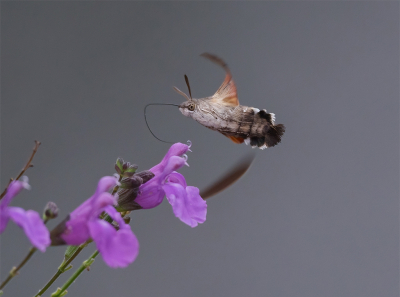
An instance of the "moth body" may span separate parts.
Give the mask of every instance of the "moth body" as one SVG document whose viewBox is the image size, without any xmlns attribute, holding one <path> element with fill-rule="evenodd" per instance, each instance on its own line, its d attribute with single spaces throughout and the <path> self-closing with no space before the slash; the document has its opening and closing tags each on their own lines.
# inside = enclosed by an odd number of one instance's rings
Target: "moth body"
<svg viewBox="0 0 400 297">
<path fill-rule="evenodd" d="M 240 105 L 237 98 L 236 87 L 231 77 L 229 70 L 226 65 L 221 59 L 209 54 L 202 54 L 223 67 L 227 73 L 224 82 L 213 96 L 199 99 L 190 98 L 177 88 L 174 89 L 182 95 L 186 97 L 188 101 L 183 102 L 179 107 L 180 112 L 184 115 L 192 118 L 204 126 L 208 128 L 219 132 L 226 136 L 236 143 L 245 143 L 253 147 L 258 147 L 261 149 L 274 146 L 280 142 L 282 136 L 285 131 L 285 127 L 281 124 L 275 125 L 275 115 L 264 110 L 260 110 L 257 108 Z M 188 84 L 189 90 L 190 94 L 190 88 Z"/>
<path fill-rule="evenodd" d="M 192 118 L 204 126 L 213 130 L 217 130 L 218 131 L 228 126 L 229 124 L 229 119 L 233 111 L 234 110 L 230 108 L 226 109 L 218 104 L 210 104 L 207 100 L 201 99 L 192 99 L 192 101 L 195 105 L 195 109 L 192 111 L 186 106 L 188 102 L 184 102 L 179 109 L 182 113 L 184 115 Z"/>
</svg>

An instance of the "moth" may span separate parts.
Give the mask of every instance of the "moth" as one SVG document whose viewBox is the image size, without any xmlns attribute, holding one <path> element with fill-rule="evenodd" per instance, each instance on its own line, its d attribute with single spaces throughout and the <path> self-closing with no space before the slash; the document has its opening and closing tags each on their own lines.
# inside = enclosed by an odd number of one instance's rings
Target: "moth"
<svg viewBox="0 0 400 297">
<path fill-rule="evenodd" d="M 253 148 L 257 147 L 263 149 L 274 146 L 281 142 L 281 138 L 285 131 L 285 126 L 282 124 L 275 124 L 275 114 L 267 112 L 265 109 L 261 110 L 257 108 L 240 105 L 237 94 L 237 90 L 230 71 L 226 63 L 220 58 L 214 55 L 207 53 L 203 53 L 202 56 L 210 60 L 220 66 L 225 70 L 226 74 L 224 81 L 215 94 L 209 97 L 198 99 L 192 98 L 189 82 L 185 74 L 186 83 L 188 87 L 190 97 L 176 87 L 174 87 L 175 91 L 183 96 L 188 100 L 179 105 L 179 109 L 182 114 L 193 119 L 202 125 L 212 130 L 218 131 L 236 143 L 245 143 Z"/>
</svg>

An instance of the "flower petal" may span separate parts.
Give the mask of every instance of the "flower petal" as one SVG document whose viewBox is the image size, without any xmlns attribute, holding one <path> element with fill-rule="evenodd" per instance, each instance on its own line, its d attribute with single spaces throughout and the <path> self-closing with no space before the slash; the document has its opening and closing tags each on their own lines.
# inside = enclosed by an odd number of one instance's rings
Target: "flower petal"
<svg viewBox="0 0 400 297">
<path fill-rule="evenodd" d="M 141 185 L 139 189 L 139 194 L 135 200 L 142 208 L 146 209 L 153 208 L 159 205 L 162 201 L 164 197 L 164 192 L 161 187 L 164 183 L 167 177 L 174 171 L 182 167 L 186 163 L 185 159 L 176 156 L 172 156 L 168 161 L 162 172 L 146 183 Z M 178 181 L 182 178 L 177 175 L 176 180 Z"/>
<path fill-rule="evenodd" d="M 85 201 L 74 210 L 70 213 L 70 220 L 74 220 L 75 218 L 86 219 L 86 220 L 89 218 L 93 208 L 92 205 L 92 203 L 90 199 L 89 199 Z"/>
<path fill-rule="evenodd" d="M 130 225 L 126 224 L 121 215 L 115 208 L 111 206 L 108 206 L 104 208 L 104 212 L 105 210 L 109 216 L 117 223 L 118 223 L 120 229 L 130 229 Z"/>
<path fill-rule="evenodd" d="M 43 252 L 47 249 L 45 248 L 50 245 L 50 235 L 48 231 L 38 213 L 32 210 L 25 211 L 21 208 L 17 207 L 8 207 L 8 213 L 9 217 L 20 227 L 23 229 L 26 235 L 29 239 L 33 245 Z"/>
<path fill-rule="evenodd" d="M 92 207 L 93 207 L 91 216 L 94 217 L 98 216 L 103 210 L 103 208 L 107 206 L 116 204 L 116 197 L 106 192 L 107 193 L 102 193 L 96 197 L 97 198 L 92 201 Z"/>
<path fill-rule="evenodd" d="M 114 268 L 127 266 L 135 260 L 138 254 L 139 248 L 139 244 L 137 239 L 129 227 L 128 229 L 124 228 L 117 231 L 112 225 L 105 221 L 96 219 L 88 223 L 91 236 L 95 242 L 98 249 L 107 265 Z"/>
<path fill-rule="evenodd" d="M 78 245 L 83 243 L 90 238 L 90 235 L 89 230 L 87 225 L 88 221 L 88 218 L 83 216 L 81 217 L 78 216 L 73 219 L 71 219 L 65 223 L 65 229 L 62 235 L 60 236 L 65 242 L 66 243 L 70 245 Z"/>
<path fill-rule="evenodd" d="M 2 209 L 8 206 L 12 199 L 24 188 L 29 189 L 30 187 L 28 183 L 28 179 L 25 175 L 20 179 L 24 180 L 22 181 L 15 180 L 11 182 L 7 189 L 6 195 L 5 195 L 1 201 L 0 205 L 0 209 Z"/>
<path fill-rule="evenodd" d="M 205 201 L 200 197 L 198 188 L 193 187 L 187 187 L 186 189 L 178 183 L 168 183 L 163 186 L 167 199 L 171 205 L 173 209 L 175 216 L 179 218 L 183 222 L 188 225 L 192 227 L 196 227 L 199 223 L 203 223 L 206 218 L 207 209 L 207 205 Z"/>
<path fill-rule="evenodd" d="M 160 163 L 150 169 L 150 171 L 157 175 L 164 171 L 164 169 L 168 162 L 171 157 L 176 156 L 181 156 L 186 153 L 189 149 L 189 146 L 185 144 L 179 143 L 174 143 L 170 148 Z"/>
<path fill-rule="evenodd" d="M 187 186 L 186 181 L 183 175 L 177 172 L 172 172 L 167 179 L 167 182 L 177 183 L 184 187 L 185 189 Z"/>
<path fill-rule="evenodd" d="M 116 203 L 116 197 L 112 196 L 111 194 L 106 192 L 104 193 L 99 192 L 99 194 L 96 190 L 96 194 L 84 202 L 73 211 L 70 215 L 70 220 L 81 219 L 85 218 L 87 221 L 91 217 L 99 215 L 101 213 L 101 209 L 108 205 L 112 205 Z"/>
<path fill-rule="evenodd" d="M 67 244 L 78 245 L 83 243 L 90 238 L 89 230 L 87 225 L 90 220 L 97 217 L 103 210 L 105 206 L 111 205 L 115 203 L 115 197 L 108 193 L 100 193 L 93 196 L 88 200 L 83 203 L 76 209 L 70 214 L 70 220 L 66 222 L 66 228 L 64 232 L 61 237 Z"/>
<path fill-rule="evenodd" d="M 167 164 L 164 168 L 163 172 L 157 176 L 157 174 L 154 179 L 157 180 L 157 177 L 162 184 L 168 176 L 173 172 L 177 170 L 185 165 L 186 161 L 184 158 L 176 156 L 174 156 L 170 158 Z"/>
<path fill-rule="evenodd" d="M 1 208 L 0 206 L 0 234 L 4 231 L 6 227 L 9 220 L 8 210 L 7 207 Z"/>
<path fill-rule="evenodd" d="M 90 238 L 89 230 L 87 225 L 90 220 L 97 218 L 106 206 L 116 204 L 116 197 L 107 192 L 109 190 L 115 186 L 118 182 L 116 177 L 112 176 L 106 176 L 101 178 L 93 195 L 79 206 L 70 214 L 69 219 L 65 224 L 65 229 L 60 237 L 68 244 L 74 245 L 78 245 L 83 243 Z M 54 234 L 53 238 L 59 236 L 58 234 Z"/>
<path fill-rule="evenodd" d="M 150 181 L 143 185 L 139 188 L 140 192 L 138 196 L 136 197 L 135 202 L 139 204 L 143 209 L 149 209 L 153 208 L 157 206 L 162 202 L 165 195 L 164 192 L 161 187 L 159 180 L 150 180 Z"/>
<path fill-rule="evenodd" d="M 98 185 L 95 192 L 94 196 L 104 192 L 106 192 L 113 188 L 118 183 L 118 179 L 114 176 L 107 176 L 103 177 L 99 180 Z"/>
<path fill-rule="evenodd" d="M 186 189 L 187 197 L 187 201 L 190 205 L 190 207 L 192 215 L 192 219 L 196 220 L 198 223 L 202 223 L 206 221 L 207 209 L 207 204 L 205 200 L 201 197 L 199 193 L 199 189 L 197 187 L 189 186 Z"/>
</svg>

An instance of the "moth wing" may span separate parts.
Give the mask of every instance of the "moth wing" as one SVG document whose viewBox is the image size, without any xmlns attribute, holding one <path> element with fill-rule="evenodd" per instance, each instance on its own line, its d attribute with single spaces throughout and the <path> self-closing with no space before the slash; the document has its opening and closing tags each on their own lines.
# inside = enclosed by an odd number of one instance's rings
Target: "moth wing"
<svg viewBox="0 0 400 297">
<path fill-rule="evenodd" d="M 228 187 L 235 183 L 237 180 L 245 174 L 254 160 L 255 154 L 251 153 L 239 161 L 235 166 L 225 173 L 225 175 L 223 176 L 213 184 L 206 189 L 201 191 L 200 195 L 203 199 L 207 199 L 226 189 Z"/>
<path fill-rule="evenodd" d="M 244 138 L 240 137 L 238 137 L 226 134 L 220 131 L 217 132 L 219 132 L 223 135 L 225 136 L 235 143 L 240 144 L 244 142 Z"/>
<path fill-rule="evenodd" d="M 209 100 L 215 103 L 221 104 L 226 106 L 230 106 L 234 107 L 239 105 L 239 101 L 237 95 L 237 91 L 236 86 L 233 80 L 232 81 L 232 76 L 228 67 L 226 63 L 220 58 L 214 55 L 208 53 L 204 53 L 200 56 L 202 56 L 221 66 L 226 71 L 226 75 L 224 80 L 222 84 L 213 96 L 209 97 Z"/>
<path fill-rule="evenodd" d="M 227 137 L 235 143 L 240 144 L 244 142 L 244 138 L 232 136 L 231 135 L 227 135 L 223 134 L 224 135 Z"/>
</svg>

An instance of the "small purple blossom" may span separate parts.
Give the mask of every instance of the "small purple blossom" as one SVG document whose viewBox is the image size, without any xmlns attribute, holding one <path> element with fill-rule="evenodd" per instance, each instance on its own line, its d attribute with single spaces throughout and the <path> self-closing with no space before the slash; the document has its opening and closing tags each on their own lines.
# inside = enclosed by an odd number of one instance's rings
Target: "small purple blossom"
<svg viewBox="0 0 400 297">
<path fill-rule="evenodd" d="M 112 205 L 116 204 L 116 198 L 107 191 L 114 187 L 118 182 L 116 177 L 107 176 L 100 179 L 95 193 L 71 213 L 68 220 L 62 223 L 65 225 L 60 236 L 64 243 L 72 245 L 78 245 L 83 243 L 91 237 L 94 241 L 98 249 L 107 265 L 111 267 L 126 267 L 136 259 L 139 249 L 139 244 L 137 239 L 131 230 L 130 226 L 125 223 L 120 214 Z M 99 218 L 99 216 L 104 210 L 119 226 L 119 231 L 109 223 Z"/>
<path fill-rule="evenodd" d="M 28 189 L 30 188 L 27 177 L 23 176 L 20 181 L 16 180 L 10 183 L 8 187 L 7 192 L 3 199 L 0 202 L 0 233 L 2 233 L 5 229 L 9 220 L 13 220 L 18 226 L 22 228 L 32 244 L 34 246 L 43 252 L 47 249 L 45 248 L 50 245 L 50 239 L 49 232 L 45 226 L 39 214 L 32 210 L 25 211 L 24 209 L 17 207 L 10 207 L 9 205 L 11 201 L 23 188 Z"/>
<path fill-rule="evenodd" d="M 191 186 L 187 186 L 185 179 L 182 174 L 175 171 L 187 164 L 185 156 L 181 157 L 189 150 L 190 146 L 180 143 L 175 143 L 169 150 L 161 162 L 149 170 L 156 175 L 145 184 L 141 185 L 139 189 L 140 193 L 135 200 L 143 209 L 153 208 L 159 205 L 165 196 L 172 207 L 174 214 L 183 222 L 193 228 L 206 220 L 207 207 L 206 203 L 199 194 L 199 189 Z"/>
</svg>

